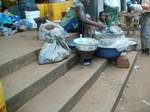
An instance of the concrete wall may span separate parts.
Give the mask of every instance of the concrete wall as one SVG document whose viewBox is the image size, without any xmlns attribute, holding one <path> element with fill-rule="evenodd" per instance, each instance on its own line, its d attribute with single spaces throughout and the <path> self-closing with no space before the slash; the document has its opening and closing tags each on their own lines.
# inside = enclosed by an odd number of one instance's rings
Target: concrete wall
<svg viewBox="0 0 150 112">
<path fill-rule="evenodd" d="M 98 0 L 98 13 L 104 10 L 104 6 L 103 8 L 104 4 L 103 0 Z"/>
<path fill-rule="evenodd" d="M 103 4 L 104 6 L 103 0 L 90 0 L 90 4 L 89 5 L 86 9 L 89 14 L 91 15 L 92 19 L 96 21 L 97 19 L 98 21 L 98 16 L 99 12 L 103 11 Z"/>
</svg>

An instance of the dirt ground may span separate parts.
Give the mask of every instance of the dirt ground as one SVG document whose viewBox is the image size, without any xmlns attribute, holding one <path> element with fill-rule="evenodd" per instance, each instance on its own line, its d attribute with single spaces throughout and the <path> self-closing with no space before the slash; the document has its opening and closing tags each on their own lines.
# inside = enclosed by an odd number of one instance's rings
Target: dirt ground
<svg viewBox="0 0 150 112">
<path fill-rule="evenodd" d="M 119 103 L 115 111 L 116 112 L 150 112 L 150 56 L 143 54 L 139 53 L 138 57 L 133 70 L 124 91 Z M 137 36 L 134 38 L 137 38 L 138 34 Z"/>
</svg>

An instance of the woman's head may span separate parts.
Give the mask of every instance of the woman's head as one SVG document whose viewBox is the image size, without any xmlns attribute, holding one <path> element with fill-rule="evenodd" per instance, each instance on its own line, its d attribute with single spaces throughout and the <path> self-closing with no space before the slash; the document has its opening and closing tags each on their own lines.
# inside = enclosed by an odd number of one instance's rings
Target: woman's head
<svg viewBox="0 0 150 112">
<path fill-rule="evenodd" d="M 109 21 L 113 18 L 112 17 L 109 13 L 106 13 L 103 11 L 99 13 L 99 19 L 100 21 L 106 23 L 104 22 Z"/>
<path fill-rule="evenodd" d="M 102 12 L 100 12 L 99 15 L 99 20 L 103 22 L 106 18 L 106 15 L 104 11 Z"/>
</svg>

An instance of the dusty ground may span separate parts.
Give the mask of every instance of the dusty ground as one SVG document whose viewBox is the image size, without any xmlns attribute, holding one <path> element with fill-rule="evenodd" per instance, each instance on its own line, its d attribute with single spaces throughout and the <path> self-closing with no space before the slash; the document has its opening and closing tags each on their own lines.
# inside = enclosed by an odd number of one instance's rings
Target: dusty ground
<svg viewBox="0 0 150 112">
<path fill-rule="evenodd" d="M 150 56 L 147 56 L 140 53 L 136 62 L 133 70 L 124 91 L 119 103 L 115 111 L 116 112 L 150 112 Z M 137 36 L 134 38 L 137 38 L 138 34 Z"/>
</svg>

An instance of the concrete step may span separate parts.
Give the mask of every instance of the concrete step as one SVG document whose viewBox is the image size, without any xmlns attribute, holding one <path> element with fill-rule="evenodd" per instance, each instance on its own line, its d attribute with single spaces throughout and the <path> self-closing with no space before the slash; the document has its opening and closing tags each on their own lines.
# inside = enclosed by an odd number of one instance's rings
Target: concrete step
<svg viewBox="0 0 150 112">
<path fill-rule="evenodd" d="M 69 58 L 59 63 L 53 64 L 42 65 L 38 65 L 37 62 L 34 62 L 29 65 L 22 68 L 15 72 L 10 75 L 9 75 L 1 80 L 3 84 L 4 88 L 5 95 L 6 99 L 7 109 L 8 107 L 8 112 L 15 112 L 18 108 L 24 104 L 34 96 L 37 94 L 53 82 L 59 77 L 61 76 L 75 65 L 76 65 L 78 61 L 78 57 L 76 54 L 72 54 Z"/>
<path fill-rule="evenodd" d="M 43 42 L 38 40 L 37 39 L 37 32 L 33 31 L 29 31 L 29 32 L 18 33 L 14 35 L 10 38 L 9 39 L 1 38 L 0 39 L 0 52 L 0 79 L 17 70 L 37 60 L 38 53 L 41 47 Z"/>
<path fill-rule="evenodd" d="M 128 58 L 129 56 L 130 64 L 131 64 L 130 68 L 126 69 L 127 68 L 118 68 L 113 65 L 108 66 L 108 67 L 102 74 L 95 83 L 87 92 L 82 98 L 75 106 L 71 111 L 72 112 L 113 112 L 121 96 L 125 85 L 129 77 L 131 71 L 136 59 L 137 53 L 135 52 L 131 53 L 129 53 Z"/>
<path fill-rule="evenodd" d="M 12 73 L 23 67 L 28 65 L 37 60 L 38 55 L 42 45 L 45 42 L 37 40 L 38 36 L 38 32 L 36 31 L 26 31 L 28 32 L 24 32 L 18 33 L 14 35 L 8 39 L 4 38 L 0 38 L 0 72 L 0 79 L 4 77 L 5 77 L 11 73 Z M 78 34 L 76 33 L 72 33 L 68 35 L 69 36 L 65 38 L 67 39 L 74 38 L 74 37 L 78 37 Z"/>
<path fill-rule="evenodd" d="M 100 74 L 105 68 L 108 64 L 108 61 L 104 59 L 96 59 L 98 58 L 94 59 L 92 64 L 88 66 L 78 65 L 73 68 L 69 71 L 62 77 L 57 80 L 33 98 L 21 108 L 16 112 L 68 112 L 80 99 L 83 95 L 92 85 L 97 79 L 100 75 Z"/>
</svg>

